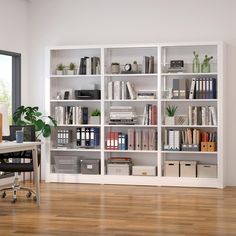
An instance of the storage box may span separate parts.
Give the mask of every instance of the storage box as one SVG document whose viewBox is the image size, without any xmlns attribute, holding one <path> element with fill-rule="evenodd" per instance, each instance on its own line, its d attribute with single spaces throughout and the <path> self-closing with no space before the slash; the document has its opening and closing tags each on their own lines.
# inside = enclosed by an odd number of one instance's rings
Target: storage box
<svg viewBox="0 0 236 236">
<path fill-rule="evenodd" d="M 207 152 L 208 150 L 208 142 L 201 142 L 201 151 L 203 152 Z"/>
<path fill-rule="evenodd" d="M 215 152 L 217 150 L 217 146 L 216 142 L 208 142 L 208 151 L 211 152 Z"/>
<path fill-rule="evenodd" d="M 81 170 L 81 174 L 87 174 L 96 175 L 100 174 L 100 160 L 96 159 L 86 159 L 84 160 L 80 160 Z"/>
<path fill-rule="evenodd" d="M 217 178 L 217 165 L 210 165 L 198 164 L 197 167 L 197 177 L 202 178 Z"/>
<path fill-rule="evenodd" d="M 56 174 L 57 173 L 65 173 L 72 174 L 79 173 L 79 157 L 75 156 L 54 156 L 55 165 L 54 165 Z"/>
<path fill-rule="evenodd" d="M 180 161 L 180 177 L 196 177 L 196 168 L 197 162 L 195 161 Z"/>
<path fill-rule="evenodd" d="M 156 176 L 156 166 L 133 166 L 132 169 L 132 175 L 139 176 Z"/>
<path fill-rule="evenodd" d="M 165 162 L 164 171 L 164 176 L 175 177 L 179 177 L 179 161 L 165 161 L 164 164 Z"/>
<path fill-rule="evenodd" d="M 131 170 L 132 166 L 131 164 L 107 164 L 107 174 L 110 175 L 129 175 L 131 174 Z"/>
</svg>

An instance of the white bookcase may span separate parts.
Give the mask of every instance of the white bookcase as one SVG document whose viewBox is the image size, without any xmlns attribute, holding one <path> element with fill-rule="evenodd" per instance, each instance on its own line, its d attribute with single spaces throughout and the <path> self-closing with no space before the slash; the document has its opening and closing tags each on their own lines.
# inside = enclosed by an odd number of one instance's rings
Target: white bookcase
<svg viewBox="0 0 236 236">
<path fill-rule="evenodd" d="M 88 183 L 169 186 L 210 187 L 220 188 L 224 187 L 224 175 L 223 110 L 223 106 L 224 58 L 224 44 L 221 42 L 201 42 L 199 43 L 177 43 L 137 45 L 107 45 L 85 46 L 64 46 L 48 48 L 46 60 L 46 90 L 45 103 L 47 115 L 55 115 L 54 111 L 56 106 L 76 105 L 87 106 L 90 111 L 96 108 L 101 110 L 101 125 L 60 125 L 55 129 L 66 128 L 73 130 L 73 140 L 75 143 L 77 127 L 100 127 L 100 148 L 96 149 L 80 149 L 75 147 L 68 149 L 58 149 L 56 145 L 56 129 L 50 140 L 45 141 L 45 157 L 47 161 L 46 167 L 46 182 L 55 182 Z M 164 150 L 163 147 L 165 129 L 178 129 L 182 130 L 186 128 L 196 128 L 204 131 L 217 132 L 217 152 L 172 151 Z M 127 129 L 131 127 L 143 129 L 155 129 L 157 132 L 157 150 L 106 150 L 106 142 L 105 144 L 106 133 L 112 130 L 127 132 Z M 171 88 L 173 79 L 209 78 L 214 77 L 217 81 L 217 99 L 173 99 L 163 98 L 163 90 L 167 90 Z M 177 115 L 188 114 L 188 106 L 215 106 L 217 113 L 217 125 L 212 126 L 188 125 L 175 125 L 169 126 L 164 124 L 165 110 L 167 105 L 174 105 L 178 106 Z M 177 160 L 188 161 L 193 160 L 203 164 L 217 164 L 217 178 L 164 177 L 164 160 Z M 100 159 L 100 175 L 92 175 L 55 173 L 53 169 L 53 159 L 60 155 L 77 156 L 84 158 L 95 159 Z M 157 166 L 157 176 L 132 176 L 106 175 L 106 161 L 108 157 L 118 157 L 131 157 L 134 165 L 153 165 Z M 136 90 L 144 89 L 156 91 L 157 95 L 156 99 L 116 100 L 108 100 L 108 82 L 117 80 L 133 82 Z M 61 63 L 68 65 L 72 62 L 80 65 L 80 59 L 85 56 L 92 57 L 96 56 L 100 58 L 100 73 L 95 75 L 56 75 L 55 71 L 58 64 Z M 134 107 L 138 115 L 139 119 L 138 125 L 113 125 L 109 124 L 109 110 L 111 105 L 125 105 Z M 154 56 L 154 73 L 148 74 L 139 73 L 137 74 L 111 74 L 111 62 L 120 62 L 121 68 L 127 63 L 138 62 L 140 71 L 142 71 L 143 56 Z M 81 89 L 92 89 L 94 85 L 101 90 L 101 100 L 78 100 L 71 98 L 68 100 L 57 100 L 57 95 L 58 91 Z M 201 61 L 205 55 L 213 56 L 213 60 L 210 73 L 192 73 L 193 50 L 197 52 Z M 152 104 L 157 106 L 157 125 L 142 125 L 142 117 L 145 104 Z M 168 73 L 165 69 L 169 67 L 170 60 L 184 60 L 185 68 L 184 72 L 178 73 Z"/>
</svg>

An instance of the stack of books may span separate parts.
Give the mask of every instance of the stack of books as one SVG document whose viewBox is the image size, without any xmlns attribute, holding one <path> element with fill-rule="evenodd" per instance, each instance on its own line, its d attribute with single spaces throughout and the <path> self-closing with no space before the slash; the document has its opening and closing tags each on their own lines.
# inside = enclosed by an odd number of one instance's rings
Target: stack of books
<svg viewBox="0 0 236 236">
<path fill-rule="evenodd" d="M 144 107 L 143 120 L 142 124 L 145 125 L 156 125 L 157 123 L 157 107 L 156 105 L 148 104 Z"/>
<path fill-rule="evenodd" d="M 154 56 L 144 56 L 143 58 L 142 73 L 145 74 L 154 73 Z"/>
<path fill-rule="evenodd" d="M 80 59 L 79 74 L 82 75 L 91 75 L 100 74 L 100 58 L 98 57 L 85 57 Z"/>
</svg>

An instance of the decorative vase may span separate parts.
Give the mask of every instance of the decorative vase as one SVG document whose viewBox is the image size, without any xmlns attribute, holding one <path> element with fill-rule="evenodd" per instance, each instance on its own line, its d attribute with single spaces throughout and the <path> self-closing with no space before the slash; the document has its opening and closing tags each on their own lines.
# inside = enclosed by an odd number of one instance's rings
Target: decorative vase
<svg viewBox="0 0 236 236">
<path fill-rule="evenodd" d="M 175 125 L 175 117 L 173 116 L 174 117 L 166 116 L 165 117 L 165 125 Z"/>
<path fill-rule="evenodd" d="M 200 62 L 198 56 L 195 56 L 192 63 L 192 72 L 195 73 L 199 73 L 200 71 Z"/>
<path fill-rule="evenodd" d="M 100 116 L 90 116 L 89 123 L 90 124 L 100 124 Z"/>
<path fill-rule="evenodd" d="M 114 74 L 119 74 L 120 72 L 120 65 L 111 65 L 111 73 Z"/>
<path fill-rule="evenodd" d="M 210 73 L 210 64 L 207 60 L 207 62 L 203 62 L 201 66 L 201 72 L 204 73 Z"/>
<path fill-rule="evenodd" d="M 67 70 L 67 75 L 74 75 L 74 70 Z"/>
</svg>

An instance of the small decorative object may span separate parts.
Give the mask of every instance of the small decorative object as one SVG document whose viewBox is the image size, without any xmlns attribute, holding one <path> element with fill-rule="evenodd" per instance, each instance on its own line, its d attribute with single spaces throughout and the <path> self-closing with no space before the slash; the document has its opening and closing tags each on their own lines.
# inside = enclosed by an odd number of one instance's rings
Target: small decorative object
<svg viewBox="0 0 236 236">
<path fill-rule="evenodd" d="M 127 64 L 129 63 L 125 64 L 124 69 L 126 72 L 131 71 L 132 67 L 131 64 Z"/>
<path fill-rule="evenodd" d="M 175 125 L 175 116 L 174 116 L 177 109 L 177 106 L 169 106 L 171 105 L 167 106 L 166 110 L 167 116 L 165 116 L 165 124 L 168 125 Z"/>
<path fill-rule="evenodd" d="M 69 75 L 74 75 L 75 73 L 74 74 L 76 66 L 75 64 L 71 62 L 69 66 L 69 70 L 68 68 L 67 73 Z"/>
<path fill-rule="evenodd" d="M 134 61 L 132 65 L 132 70 L 134 73 L 138 73 L 138 65 L 137 61 Z"/>
<path fill-rule="evenodd" d="M 62 93 L 58 92 L 57 93 L 56 99 L 59 100 L 63 99 L 62 98 L 61 94 Z"/>
<path fill-rule="evenodd" d="M 194 58 L 192 64 L 192 72 L 195 73 L 200 73 L 200 63 L 199 59 L 198 54 L 197 55 L 195 51 L 193 52 Z"/>
<path fill-rule="evenodd" d="M 188 125 L 188 116 L 186 115 L 176 115 L 175 118 L 175 125 Z"/>
<path fill-rule="evenodd" d="M 100 119 L 101 113 L 99 109 L 95 109 L 91 114 L 89 123 L 92 124 L 100 124 Z"/>
<path fill-rule="evenodd" d="M 184 70 L 184 61 L 182 60 L 171 60 L 170 62 L 170 66 L 167 70 L 167 72 L 172 73 L 176 73 L 185 71 Z"/>
<path fill-rule="evenodd" d="M 210 63 L 209 63 L 211 59 L 212 61 L 213 57 L 214 56 L 208 57 L 208 55 L 205 55 L 205 57 L 201 66 L 201 72 L 204 73 L 210 73 Z"/>
<path fill-rule="evenodd" d="M 120 64 L 116 62 L 113 62 L 111 65 L 111 73 L 114 74 L 119 74 L 120 72 Z"/>
<path fill-rule="evenodd" d="M 162 93 L 162 99 L 172 99 L 173 97 L 173 93 L 172 88 L 167 89 L 169 90 L 163 90 Z"/>
<path fill-rule="evenodd" d="M 65 66 L 61 63 L 57 66 L 56 73 L 58 75 L 63 75 L 63 71 L 65 68 Z"/>
</svg>

